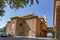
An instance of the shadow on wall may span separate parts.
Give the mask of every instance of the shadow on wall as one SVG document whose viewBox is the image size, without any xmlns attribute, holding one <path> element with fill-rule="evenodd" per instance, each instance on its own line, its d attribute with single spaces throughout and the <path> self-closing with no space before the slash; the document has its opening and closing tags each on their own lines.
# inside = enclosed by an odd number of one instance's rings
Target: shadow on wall
<svg viewBox="0 0 60 40">
<path fill-rule="evenodd" d="M 28 22 L 24 21 L 24 31 L 26 35 L 24 36 L 28 36 L 29 34 L 29 32 L 31 29 L 27 23 Z"/>
<path fill-rule="evenodd" d="M 21 20 L 18 19 L 17 27 L 16 32 L 16 36 L 28 36 L 29 34 L 29 30 L 31 30 L 29 26 L 25 20 L 19 19 Z"/>
</svg>

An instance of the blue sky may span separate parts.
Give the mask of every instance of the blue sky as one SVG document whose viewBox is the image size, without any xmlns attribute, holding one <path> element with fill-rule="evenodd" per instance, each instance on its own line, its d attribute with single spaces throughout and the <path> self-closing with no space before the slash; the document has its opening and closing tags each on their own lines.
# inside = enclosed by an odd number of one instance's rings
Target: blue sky
<svg viewBox="0 0 60 40">
<path fill-rule="evenodd" d="M 54 0 L 39 0 L 40 3 L 38 4 L 37 5 L 34 1 L 34 4 L 30 7 L 28 4 L 25 8 L 21 9 L 23 8 L 19 8 L 19 9 L 15 11 L 14 9 L 9 9 L 11 8 L 7 5 L 8 6 L 4 8 L 6 12 L 5 13 L 3 17 L 0 17 L 1 20 L 2 18 L 2 21 L 0 21 L 0 28 L 5 27 L 5 26 L 10 19 L 11 17 L 18 16 L 23 16 L 31 14 L 33 14 L 33 13 L 41 18 L 42 16 L 43 18 L 45 12 L 48 20 L 47 22 L 49 27 L 53 26 L 53 19 L 54 7 Z"/>
</svg>

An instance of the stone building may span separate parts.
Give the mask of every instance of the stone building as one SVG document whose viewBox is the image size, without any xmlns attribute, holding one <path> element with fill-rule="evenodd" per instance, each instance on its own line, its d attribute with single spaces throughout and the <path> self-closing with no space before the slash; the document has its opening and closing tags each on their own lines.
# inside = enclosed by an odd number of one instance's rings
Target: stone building
<svg viewBox="0 0 60 40">
<path fill-rule="evenodd" d="M 51 38 L 55 38 L 55 36 L 54 27 L 47 27 L 47 37 L 50 32 L 51 36 L 50 34 Z"/>
<path fill-rule="evenodd" d="M 36 37 L 46 37 L 46 33 L 47 29 L 46 21 L 45 20 L 47 19 L 42 18 L 37 17 L 39 16 L 35 16 L 31 14 L 31 15 L 24 16 L 20 17 L 15 17 L 11 18 L 11 21 L 8 21 L 7 26 L 6 34 L 13 34 L 15 36 L 23 36 Z"/>
<path fill-rule="evenodd" d="M 56 33 L 55 32 L 55 37 L 58 39 L 60 39 L 60 0 L 54 0 L 54 21 L 55 31 Z"/>
</svg>

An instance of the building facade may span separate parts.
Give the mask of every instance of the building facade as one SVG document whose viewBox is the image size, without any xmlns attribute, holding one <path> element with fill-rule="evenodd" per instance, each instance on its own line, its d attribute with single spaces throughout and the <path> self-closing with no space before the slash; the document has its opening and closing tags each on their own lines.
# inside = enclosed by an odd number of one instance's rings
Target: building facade
<svg viewBox="0 0 60 40">
<path fill-rule="evenodd" d="M 54 27 L 47 27 L 47 34 L 50 33 L 51 34 L 51 38 L 55 38 L 55 32 L 54 32 Z M 47 35 L 48 36 L 48 35 Z"/>
<path fill-rule="evenodd" d="M 31 14 L 32 15 L 29 15 L 21 17 L 14 17 L 10 19 L 12 20 L 7 23 L 7 27 L 6 34 L 11 34 L 15 36 L 23 36 L 36 37 L 46 37 L 47 25 L 44 23 L 46 23 L 44 19 L 45 18 L 40 18 L 37 16 L 35 16 Z"/>
<path fill-rule="evenodd" d="M 54 0 L 54 21 L 55 31 L 56 33 L 55 32 L 55 37 L 58 39 L 60 39 L 60 0 Z"/>
</svg>

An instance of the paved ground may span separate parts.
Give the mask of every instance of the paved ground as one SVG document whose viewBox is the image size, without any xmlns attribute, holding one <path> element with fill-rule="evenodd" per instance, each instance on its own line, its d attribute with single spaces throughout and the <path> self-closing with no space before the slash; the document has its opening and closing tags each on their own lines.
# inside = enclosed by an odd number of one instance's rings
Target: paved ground
<svg viewBox="0 0 60 40">
<path fill-rule="evenodd" d="M 20 37 L 22 38 L 16 37 L 9 37 L 7 38 L 3 37 L 5 38 L 0 38 L 0 40 L 56 40 L 53 38 L 24 38 Z"/>
</svg>

